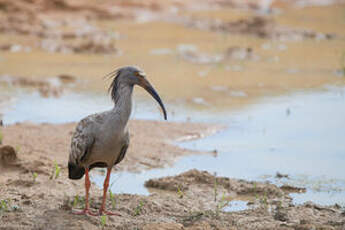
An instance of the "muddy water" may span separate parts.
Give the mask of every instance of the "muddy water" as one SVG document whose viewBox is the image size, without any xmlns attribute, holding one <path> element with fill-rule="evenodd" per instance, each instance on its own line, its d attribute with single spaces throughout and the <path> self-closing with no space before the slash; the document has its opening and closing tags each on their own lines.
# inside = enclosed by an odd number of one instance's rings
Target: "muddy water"
<svg viewBox="0 0 345 230">
<path fill-rule="evenodd" d="M 73 75 L 86 83 L 77 85 L 78 90 L 103 92 L 109 83 L 101 80 L 102 76 L 119 66 L 131 64 L 141 66 L 147 73 L 151 81 L 159 90 L 163 97 L 170 101 L 185 101 L 202 110 L 209 110 L 208 105 L 226 110 L 232 107 L 236 107 L 253 102 L 259 97 L 270 95 L 278 95 L 298 89 L 317 88 L 327 83 L 338 84 L 344 82 L 334 74 L 337 69 L 341 68 L 341 57 L 345 48 L 344 31 L 343 6 L 318 7 L 302 9 L 285 9 L 282 13 L 269 16 L 284 26 L 313 29 L 318 32 L 337 34 L 337 38 L 333 40 L 306 39 L 302 41 L 285 41 L 261 39 L 254 36 L 219 33 L 188 27 L 182 23 L 158 22 L 134 23 L 130 21 L 98 21 L 93 23 L 113 33 L 118 33 L 120 38 L 117 42 L 120 52 L 113 55 L 96 55 L 92 54 L 84 55 L 68 53 L 48 53 L 35 48 L 30 52 L 2 52 L 0 58 L 0 74 L 38 78 L 45 78 L 63 73 Z M 193 13 L 198 17 L 205 19 L 237 20 L 241 18 L 253 16 L 252 13 L 235 11 L 230 9 L 225 9 L 217 11 Z M 248 48 L 252 49 L 253 58 L 246 58 L 241 55 L 236 58 L 218 60 L 218 57 L 225 55 L 227 50 L 234 47 Z M 9 41 L 26 45 L 35 44 L 35 40 L 31 37 L 0 34 L 0 42 Z M 201 60 L 192 62 L 185 52 L 192 49 Z M 139 94 L 144 94 L 141 90 Z"/>
</svg>

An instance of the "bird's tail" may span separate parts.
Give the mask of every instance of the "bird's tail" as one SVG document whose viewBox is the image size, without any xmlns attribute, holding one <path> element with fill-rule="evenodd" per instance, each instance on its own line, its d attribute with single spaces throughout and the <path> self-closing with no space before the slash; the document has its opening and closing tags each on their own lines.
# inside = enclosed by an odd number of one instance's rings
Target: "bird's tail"
<svg viewBox="0 0 345 230">
<path fill-rule="evenodd" d="M 74 163 L 70 162 L 68 164 L 68 171 L 69 171 L 68 175 L 69 179 L 77 180 L 78 179 L 82 178 L 85 173 L 85 168 L 83 167 L 81 167 Z"/>
</svg>

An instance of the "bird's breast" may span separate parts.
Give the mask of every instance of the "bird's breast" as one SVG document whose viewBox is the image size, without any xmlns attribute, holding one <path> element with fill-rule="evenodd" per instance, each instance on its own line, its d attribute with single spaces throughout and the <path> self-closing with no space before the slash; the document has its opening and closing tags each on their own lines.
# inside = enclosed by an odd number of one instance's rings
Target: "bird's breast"
<svg viewBox="0 0 345 230">
<path fill-rule="evenodd" d="M 119 156 L 121 151 L 121 149 L 125 141 L 125 138 L 121 135 L 122 136 L 116 135 L 111 136 L 109 135 L 102 135 L 98 137 L 97 136 L 95 142 L 89 157 L 88 164 L 92 164 L 98 162 L 102 162 L 107 164 L 108 165 L 113 165 L 116 160 Z"/>
</svg>

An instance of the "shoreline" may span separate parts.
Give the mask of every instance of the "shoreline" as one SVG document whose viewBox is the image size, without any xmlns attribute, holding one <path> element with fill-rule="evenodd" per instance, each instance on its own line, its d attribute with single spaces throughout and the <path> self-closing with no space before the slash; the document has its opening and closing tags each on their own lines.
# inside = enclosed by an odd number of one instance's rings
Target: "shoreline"
<svg viewBox="0 0 345 230">
<path fill-rule="evenodd" d="M 107 207 L 121 214 L 121 217 L 105 217 L 106 223 L 101 222 L 101 217 L 79 216 L 71 214 L 71 210 L 83 208 L 84 186 L 84 179 L 76 181 L 67 180 L 67 148 L 75 123 L 57 125 L 21 123 L 0 128 L 5 137 L 0 148 L 0 154 L 4 153 L 4 145 L 10 144 L 17 153 L 17 158 L 6 157 L 7 162 L 2 161 L 0 172 L 0 183 L 4 185 L 0 187 L 2 205 L 0 211 L 0 229 L 37 229 L 49 227 L 51 229 L 97 229 L 101 228 L 130 229 L 187 229 L 191 230 L 202 229 L 262 229 L 266 228 L 283 229 L 308 229 L 306 228 L 342 229 L 345 223 L 345 214 L 339 205 L 323 206 L 308 202 L 301 205 L 294 205 L 289 192 L 303 192 L 304 188 L 287 187 L 279 187 L 270 183 L 249 181 L 215 176 L 205 171 L 191 170 L 175 176 L 148 180 L 144 184 L 151 191 L 149 196 L 117 193 L 112 198 L 108 197 Z M 119 171 L 143 171 L 151 168 L 168 167 L 179 157 L 190 154 L 211 154 L 202 152 L 195 152 L 169 144 L 184 136 L 201 137 L 220 129 L 222 127 L 204 124 L 159 122 L 134 120 L 130 122 L 132 143 L 124 162 L 119 165 Z M 95 212 L 100 205 L 102 189 L 92 183 L 90 194 L 91 200 L 91 209 Z M 248 210 L 228 212 L 222 210 L 227 206 L 231 206 L 233 201 L 242 200 L 246 202 Z M 146 135 L 148 129 L 152 130 L 152 135 Z M 60 172 L 56 176 L 57 166 Z"/>
</svg>

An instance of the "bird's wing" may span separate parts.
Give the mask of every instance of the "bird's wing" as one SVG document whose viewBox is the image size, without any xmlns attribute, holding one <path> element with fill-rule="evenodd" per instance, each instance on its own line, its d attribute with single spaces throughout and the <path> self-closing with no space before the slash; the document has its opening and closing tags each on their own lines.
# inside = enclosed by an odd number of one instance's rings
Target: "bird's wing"
<svg viewBox="0 0 345 230">
<path fill-rule="evenodd" d="M 129 144 L 129 134 L 127 133 L 125 138 L 125 142 L 122 147 L 120 151 L 120 153 L 117 159 L 114 164 L 115 165 L 119 163 L 123 160 L 128 148 Z"/>
<path fill-rule="evenodd" d="M 92 116 L 88 116 L 79 122 L 74 133 L 72 137 L 71 144 L 71 149 L 69 158 L 69 162 L 75 163 L 75 164 L 79 165 L 79 163 L 83 161 L 89 152 L 90 152 L 95 141 L 95 138 L 89 130 L 93 122 L 93 118 Z"/>
</svg>

